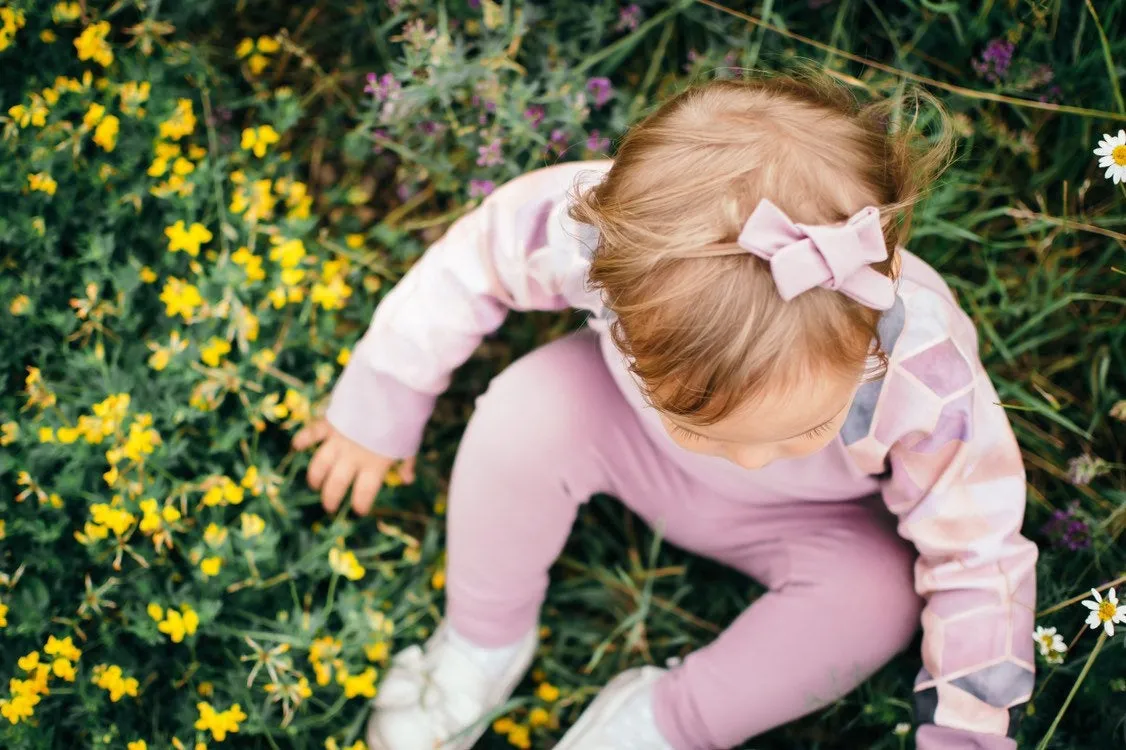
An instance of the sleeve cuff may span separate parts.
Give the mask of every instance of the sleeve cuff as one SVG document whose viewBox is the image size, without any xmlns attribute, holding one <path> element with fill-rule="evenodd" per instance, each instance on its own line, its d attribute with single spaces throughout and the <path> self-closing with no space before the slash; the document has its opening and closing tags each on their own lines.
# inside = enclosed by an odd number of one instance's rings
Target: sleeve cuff
<svg viewBox="0 0 1126 750">
<path fill-rule="evenodd" d="M 916 739 L 917 750 L 1018 750 L 1015 740 L 1004 736 L 981 733 L 932 724 L 925 724 L 918 728 Z"/>
<path fill-rule="evenodd" d="M 414 390 L 388 375 L 367 370 L 361 361 L 354 359 L 345 369 L 334 388 L 326 417 L 330 424 L 345 436 L 372 451 L 391 458 L 402 459 L 415 455 L 421 443 L 424 428 L 433 410 L 438 396 Z"/>
</svg>

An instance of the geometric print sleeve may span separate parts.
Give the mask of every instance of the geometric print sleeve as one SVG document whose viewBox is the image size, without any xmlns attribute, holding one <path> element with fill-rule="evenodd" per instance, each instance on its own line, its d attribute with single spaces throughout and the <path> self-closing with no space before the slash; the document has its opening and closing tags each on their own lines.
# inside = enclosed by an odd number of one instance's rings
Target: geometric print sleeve
<svg viewBox="0 0 1126 750">
<path fill-rule="evenodd" d="M 568 162 L 532 171 L 501 185 L 476 208 L 459 219 L 434 243 L 377 305 L 371 321 L 334 388 L 326 416 L 335 429 L 366 448 L 392 458 L 414 456 L 438 395 L 448 387 L 452 373 L 471 356 L 484 337 L 498 328 L 510 310 L 560 310 L 571 307 L 596 310 L 600 299 L 584 287 L 592 240 L 566 216 L 569 194 L 587 180 L 596 180 L 608 170 L 609 162 Z"/>
<path fill-rule="evenodd" d="M 949 297 L 917 284 L 903 284 L 896 305 L 881 324 L 881 339 L 891 338 L 889 370 L 881 381 L 864 385 L 842 433 L 852 458 L 868 473 L 883 476 L 883 498 L 898 520 L 899 533 L 917 547 L 916 590 L 924 598 L 922 664 L 915 686 L 918 750 L 1016 750 L 1013 737 L 1034 683 L 1033 631 L 1037 546 L 1020 535 L 1026 497 L 1025 476 L 1018 445 L 997 395 L 978 357 L 972 323 Z"/>
</svg>

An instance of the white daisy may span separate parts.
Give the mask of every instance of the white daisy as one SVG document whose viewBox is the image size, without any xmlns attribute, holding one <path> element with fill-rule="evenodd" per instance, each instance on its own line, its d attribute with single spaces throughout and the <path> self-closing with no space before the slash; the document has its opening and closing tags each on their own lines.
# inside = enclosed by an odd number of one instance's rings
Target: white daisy
<svg viewBox="0 0 1126 750">
<path fill-rule="evenodd" d="M 1099 144 L 1099 148 L 1094 150 L 1094 154 L 1100 157 L 1098 164 L 1100 168 L 1106 168 L 1105 178 L 1113 180 L 1113 184 L 1126 183 L 1126 130 L 1120 130 L 1116 136 L 1105 134 Z"/>
<path fill-rule="evenodd" d="M 1033 637 L 1039 646 L 1040 653 L 1048 663 L 1055 664 L 1062 663 L 1067 647 L 1061 635 L 1057 634 L 1056 627 L 1046 628 L 1037 625 Z"/>
<path fill-rule="evenodd" d="M 1095 601 L 1085 600 L 1081 603 L 1091 611 L 1086 620 L 1091 629 L 1097 629 L 1101 624 L 1108 636 L 1114 636 L 1114 623 L 1126 623 L 1126 606 L 1119 606 L 1114 588 L 1110 588 L 1105 601 L 1096 589 L 1091 590 Z"/>
</svg>

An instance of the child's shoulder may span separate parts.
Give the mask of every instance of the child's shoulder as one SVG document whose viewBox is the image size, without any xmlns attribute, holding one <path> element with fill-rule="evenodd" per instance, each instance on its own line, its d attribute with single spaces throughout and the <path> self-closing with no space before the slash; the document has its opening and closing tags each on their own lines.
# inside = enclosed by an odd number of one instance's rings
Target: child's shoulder
<svg viewBox="0 0 1126 750">
<path fill-rule="evenodd" d="M 935 269 L 917 256 L 905 250 L 900 250 L 902 264 L 897 295 L 901 301 L 896 307 L 901 318 L 893 351 L 889 351 L 894 361 L 901 361 L 921 352 L 935 348 L 950 355 L 952 359 L 965 359 L 970 366 L 978 361 L 978 339 L 973 321 L 959 305 L 950 287 Z"/>
</svg>

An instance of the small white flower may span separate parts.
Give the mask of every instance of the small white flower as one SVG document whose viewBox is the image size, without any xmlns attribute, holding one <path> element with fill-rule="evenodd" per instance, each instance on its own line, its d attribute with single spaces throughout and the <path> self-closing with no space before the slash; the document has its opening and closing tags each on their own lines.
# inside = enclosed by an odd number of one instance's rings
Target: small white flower
<svg viewBox="0 0 1126 750">
<path fill-rule="evenodd" d="M 1056 627 L 1046 628 L 1037 625 L 1033 637 L 1039 646 L 1040 653 L 1049 664 L 1058 664 L 1063 662 L 1064 656 L 1068 648 L 1060 634 L 1058 636 Z"/>
<path fill-rule="evenodd" d="M 1085 622 L 1093 629 L 1097 629 L 1101 624 L 1108 636 L 1114 636 L 1114 623 L 1126 623 L 1126 606 L 1119 606 L 1114 588 L 1110 588 L 1105 601 L 1096 589 L 1091 590 L 1095 601 L 1085 600 L 1081 603 L 1091 611 Z"/>
<path fill-rule="evenodd" d="M 1105 177 L 1112 180 L 1114 184 L 1126 183 L 1126 130 L 1120 130 L 1116 136 L 1105 134 L 1099 144 L 1099 148 L 1094 150 L 1094 154 L 1100 157 L 1098 164 L 1100 168 L 1106 168 Z"/>
<path fill-rule="evenodd" d="M 898 737 L 905 737 L 910 733 L 911 725 L 905 722 L 901 722 L 896 725 L 893 731 L 893 734 Z"/>
</svg>

